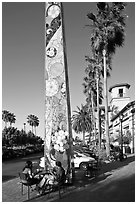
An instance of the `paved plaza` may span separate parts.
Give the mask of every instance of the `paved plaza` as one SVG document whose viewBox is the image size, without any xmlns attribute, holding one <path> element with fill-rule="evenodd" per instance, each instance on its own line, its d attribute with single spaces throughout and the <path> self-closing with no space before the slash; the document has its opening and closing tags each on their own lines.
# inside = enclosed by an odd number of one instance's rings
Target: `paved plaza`
<svg viewBox="0 0 137 204">
<path fill-rule="evenodd" d="M 109 163 L 104 163 L 99 173 L 97 178 L 86 178 L 83 171 L 77 170 L 76 172 L 75 183 L 71 186 L 69 186 L 65 192 L 62 192 L 62 197 L 63 198 L 59 199 L 58 192 L 51 193 L 50 196 L 46 195 L 41 196 L 37 196 L 37 192 L 35 191 L 31 192 L 30 197 L 30 202 L 53 202 L 51 201 L 60 202 L 80 202 L 78 201 L 87 202 L 125 202 L 134 202 L 135 198 L 135 159 L 134 155 L 128 155 L 127 161 L 119 162 L 120 161 Z M 16 178 L 2 183 L 2 202 L 22 202 L 27 201 L 27 189 L 28 188 L 24 187 L 24 196 L 21 195 L 21 185 L 19 179 L 20 178 Z"/>
</svg>

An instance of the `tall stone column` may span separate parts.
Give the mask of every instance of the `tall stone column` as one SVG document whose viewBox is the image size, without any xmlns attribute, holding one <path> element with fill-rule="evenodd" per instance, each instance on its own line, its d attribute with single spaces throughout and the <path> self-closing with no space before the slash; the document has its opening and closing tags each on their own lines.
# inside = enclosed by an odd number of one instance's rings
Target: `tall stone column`
<svg viewBox="0 0 137 204">
<path fill-rule="evenodd" d="M 62 4 L 58 2 L 47 2 L 45 9 L 45 159 L 48 166 L 53 167 L 56 160 L 61 161 L 62 164 L 66 171 L 69 171 L 71 167 L 72 147 L 72 140 L 71 117 L 70 102 L 69 89 L 68 72 L 66 51 L 65 36 Z"/>
</svg>

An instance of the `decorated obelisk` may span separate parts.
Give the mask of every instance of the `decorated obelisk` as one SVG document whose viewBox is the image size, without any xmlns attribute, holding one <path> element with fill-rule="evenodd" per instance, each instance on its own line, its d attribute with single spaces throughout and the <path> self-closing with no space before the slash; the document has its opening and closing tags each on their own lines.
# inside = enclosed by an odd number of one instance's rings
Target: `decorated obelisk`
<svg viewBox="0 0 137 204">
<path fill-rule="evenodd" d="M 72 151 L 72 139 L 71 118 L 70 98 L 69 91 L 68 71 L 67 62 L 66 49 L 65 38 L 64 23 L 63 10 L 62 3 L 58 2 L 49 2 L 45 4 L 45 166 L 52 167 L 55 165 L 55 161 L 60 160 L 67 173 L 71 171 Z"/>
</svg>

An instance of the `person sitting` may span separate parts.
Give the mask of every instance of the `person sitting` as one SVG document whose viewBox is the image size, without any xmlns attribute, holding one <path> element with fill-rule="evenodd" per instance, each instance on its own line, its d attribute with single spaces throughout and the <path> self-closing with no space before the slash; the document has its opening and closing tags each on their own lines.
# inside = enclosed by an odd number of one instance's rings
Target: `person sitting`
<svg viewBox="0 0 137 204">
<path fill-rule="evenodd" d="M 40 182 L 39 181 L 38 188 L 38 193 L 40 196 L 43 192 L 44 194 L 45 188 L 49 188 L 47 187 L 54 185 L 62 184 L 64 183 L 66 178 L 65 175 L 65 171 L 60 161 L 56 161 L 56 165 L 50 173 L 46 173 Z"/>
<path fill-rule="evenodd" d="M 53 169 L 53 174 L 54 174 L 56 178 L 56 182 L 60 183 L 61 184 L 65 183 L 66 177 L 64 167 L 63 169 L 62 165 L 60 161 L 56 161 L 56 165 Z"/>
<path fill-rule="evenodd" d="M 26 179 L 33 185 L 34 184 L 38 184 L 39 183 L 39 179 L 35 177 L 34 172 L 33 174 L 32 167 L 33 167 L 32 162 L 28 160 L 28 162 L 27 160 L 24 169 L 23 167 L 22 173 L 26 175 Z"/>
<path fill-rule="evenodd" d="M 44 193 L 45 192 L 45 188 L 48 190 L 49 185 L 53 185 L 55 181 L 55 176 L 51 173 L 46 173 L 43 177 L 39 183 L 37 187 L 38 191 L 38 195 L 40 195 Z"/>
</svg>

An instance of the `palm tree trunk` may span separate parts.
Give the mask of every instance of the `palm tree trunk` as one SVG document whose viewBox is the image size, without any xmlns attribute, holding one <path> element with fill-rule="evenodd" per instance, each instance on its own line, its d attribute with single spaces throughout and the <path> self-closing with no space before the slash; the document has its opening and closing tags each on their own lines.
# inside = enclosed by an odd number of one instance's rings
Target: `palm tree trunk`
<svg viewBox="0 0 137 204">
<path fill-rule="evenodd" d="M 96 140 L 96 125 L 95 116 L 94 105 L 93 98 L 93 94 L 92 92 L 92 97 L 91 101 L 92 105 L 92 109 L 93 113 L 92 111 L 93 115 L 93 119 L 91 120 L 93 120 L 94 132 L 94 140 Z"/>
<path fill-rule="evenodd" d="M 93 129 L 93 124 L 91 128 L 90 130 L 89 137 L 89 145 L 91 142 L 91 140 L 94 127 Z M 93 108 L 90 107 L 90 115 L 91 121 L 93 121 Z M 90 123 L 94 124 L 93 123 L 93 122 Z M 91 98 L 91 95 L 90 96 Z M 90 105 L 91 105 L 91 104 L 90 103 Z"/>
<path fill-rule="evenodd" d="M 100 118 L 99 105 L 99 72 L 98 67 L 96 71 L 96 75 L 97 89 L 97 111 L 98 125 L 98 134 L 99 148 L 99 152 L 101 148 L 101 142 L 100 129 Z"/>
<path fill-rule="evenodd" d="M 93 103 L 91 95 L 92 96 L 91 90 L 89 90 L 89 94 L 90 100 L 89 108 L 91 119 L 91 121 L 95 120 L 92 118 L 94 117 L 93 114 Z M 93 134 L 93 129 L 94 131 L 93 125 L 89 135 L 89 143 L 91 143 L 91 139 Z M 93 124 L 94 124 L 94 123 L 93 122 Z"/>
<path fill-rule="evenodd" d="M 100 121 L 100 125 L 99 123 L 100 127 L 100 133 L 101 143 L 102 141 L 102 126 L 101 113 L 101 109 L 99 109 Z"/>
<path fill-rule="evenodd" d="M 105 126 L 106 142 L 106 152 L 107 156 L 110 156 L 110 145 L 109 132 L 109 128 L 108 113 L 108 101 L 107 86 L 107 77 L 106 62 L 106 51 L 104 48 L 103 52 L 103 56 L 104 70 L 104 91 L 105 107 Z"/>
<path fill-rule="evenodd" d="M 83 131 L 83 142 L 85 145 L 85 131 Z"/>
</svg>

